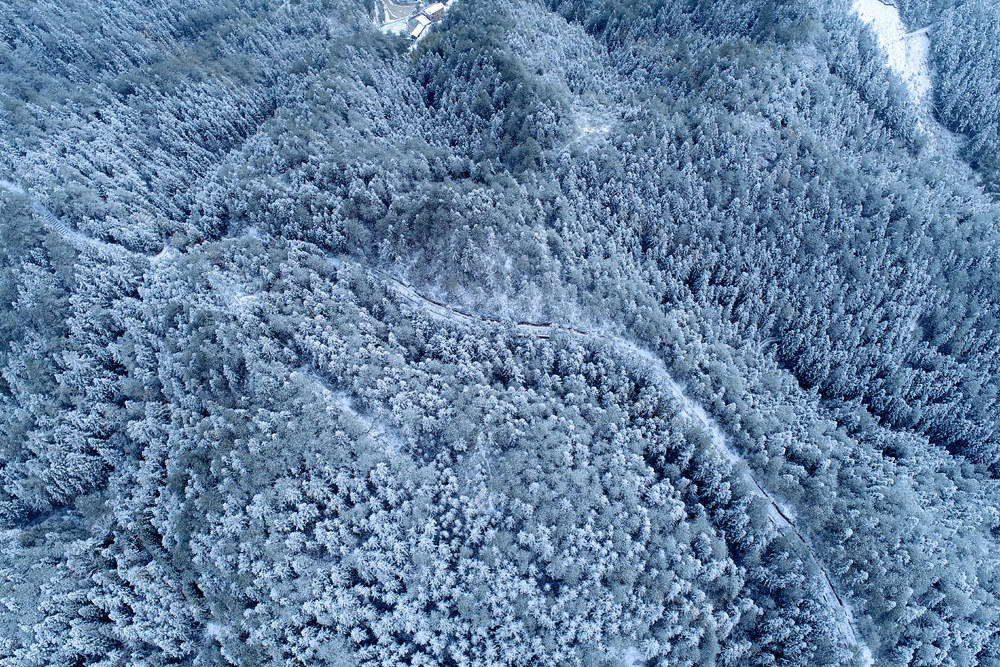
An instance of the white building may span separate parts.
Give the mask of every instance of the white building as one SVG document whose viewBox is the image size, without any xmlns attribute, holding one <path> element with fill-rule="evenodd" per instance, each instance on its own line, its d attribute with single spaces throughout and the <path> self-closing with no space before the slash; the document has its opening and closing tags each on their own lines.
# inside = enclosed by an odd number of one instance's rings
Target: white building
<svg viewBox="0 0 1000 667">
<path fill-rule="evenodd" d="M 415 24 L 409 34 L 410 38 L 414 40 L 419 38 L 431 23 L 430 19 L 426 15 L 420 14 L 415 17 Z"/>
<path fill-rule="evenodd" d="M 431 5 L 424 10 L 424 13 L 433 20 L 436 21 L 441 19 L 445 13 L 446 7 L 443 3 L 439 2 Z"/>
</svg>

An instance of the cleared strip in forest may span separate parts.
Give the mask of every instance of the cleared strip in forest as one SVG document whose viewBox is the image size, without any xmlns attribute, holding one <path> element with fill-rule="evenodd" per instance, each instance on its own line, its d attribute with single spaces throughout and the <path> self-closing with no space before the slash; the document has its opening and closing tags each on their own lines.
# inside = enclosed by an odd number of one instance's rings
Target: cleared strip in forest
<svg viewBox="0 0 1000 667">
<path fill-rule="evenodd" d="M 155 263 L 175 256 L 176 251 L 169 246 L 165 244 L 159 253 L 148 255 L 136 252 L 120 244 L 101 241 L 71 228 L 61 220 L 36 198 L 17 183 L 8 180 L 0 179 L 0 188 L 21 196 L 27 199 L 31 209 L 39 215 L 46 226 L 57 233 L 79 250 L 89 249 L 111 253 L 123 254 L 135 258 L 143 258 Z"/>
<path fill-rule="evenodd" d="M 640 358 L 652 366 L 664 386 L 681 407 L 681 412 L 689 419 L 707 432 L 714 449 L 721 458 L 729 462 L 748 486 L 768 503 L 768 519 L 778 530 L 787 531 L 799 541 L 820 573 L 824 602 L 833 610 L 837 620 L 837 633 L 844 644 L 855 650 L 858 658 L 866 665 L 873 664 L 870 648 L 858 636 L 852 611 L 836 591 L 828 569 L 818 557 L 809 539 L 795 524 L 790 514 L 759 482 L 744 459 L 730 447 L 722 430 L 701 405 L 692 400 L 668 371 L 664 362 L 655 354 L 623 338 L 613 335 L 588 331 L 557 323 L 520 321 L 513 324 L 526 335 L 548 339 L 556 329 L 581 337 L 605 341 L 617 350 Z M 360 270 L 389 284 L 400 297 L 437 320 L 462 325 L 470 325 L 482 323 L 503 324 L 505 320 L 471 313 L 424 295 L 411 285 L 383 271 L 357 266 Z M 334 265 L 339 268 L 345 264 L 341 259 L 330 258 Z"/>
<path fill-rule="evenodd" d="M 32 210 L 36 212 L 47 226 L 79 249 L 97 249 L 115 252 L 127 252 L 131 254 L 135 254 L 121 246 L 100 241 L 77 231 L 71 228 L 59 219 L 43 204 L 18 184 L 7 180 L 0 179 L 0 187 L 10 192 L 26 198 Z"/>
<path fill-rule="evenodd" d="M 894 2 L 886 0 L 854 0 L 852 11 L 871 29 L 887 59 L 888 66 L 905 84 L 910 94 L 910 98 L 918 117 L 918 126 L 927 134 L 928 140 L 927 147 L 933 152 L 960 161 L 960 140 L 937 120 L 934 111 L 932 76 L 930 64 L 930 40 L 934 25 L 908 32 L 900 17 L 899 9 Z"/>
</svg>

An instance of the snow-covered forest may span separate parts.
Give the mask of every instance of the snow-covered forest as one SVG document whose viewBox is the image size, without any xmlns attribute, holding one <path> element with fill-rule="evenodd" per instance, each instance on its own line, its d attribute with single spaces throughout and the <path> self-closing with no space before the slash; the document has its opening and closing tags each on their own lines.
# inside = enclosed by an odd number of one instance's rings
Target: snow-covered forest
<svg viewBox="0 0 1000 667">
<path fill-rule="evenodd" d="M 653 0 L 453 0 L 444 7 L 378 0 L 0 0 L 0 666 L 293 665 L 700 665 L 1000 665 L 1000 6 L 991 0 Z M 406 37 L 419 11 L 425 16 L 418 41 Z"/>
</svg>

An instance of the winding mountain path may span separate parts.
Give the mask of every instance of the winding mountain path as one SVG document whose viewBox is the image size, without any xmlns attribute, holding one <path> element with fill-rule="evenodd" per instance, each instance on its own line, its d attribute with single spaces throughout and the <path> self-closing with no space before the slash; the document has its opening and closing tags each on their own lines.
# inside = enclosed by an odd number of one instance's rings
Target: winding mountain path
<svg viewBox="0 0 1000 667">
<path fill-rule="evenodd" d="M 79 250 L 95 250 L 115 254 L 125 254 L 132 257 L 145 258 L 153 263 L 173 256 L 175 251 L 165 245 L 162 251 L 154 255 L 145 255 L 131 250 L 120 244 L 104 242 L 82 233 L 72 228 L 60 219 L 39 200 L 17 183 L 0 178 L 0 188 L 16 195 L 24 197 L 33 211 L 38 214 L 45 226 L 54 231 Z"/>
<path fill-rule="evenodd" d="M 753 472 L 744 459 L 730 447 L 723 431 L 702 406 L 690 398 L 679 383 L 671 376 L 663 360 L 654 353 L 618 336 L 585 330 L 556 323 L 519 321 L 514 324 L 524 334 L 547 340 L 557 330 L 583 338 L 603 341 L 619 353 L 639 359 L 648 364 L 661 383 L 681 407 L 682 414 L 709 434 L 712 445 L 717 454 L 732 465 L 736 474 L 767 503 L 769 521 L 780 531 L 787 531 L 801 544 L 820 574 L 824 602 L 831 608 L 837 620 L 836 632 L 843 644 L 853 651 L 862 664 L 873 665 L 871 650 L 858 634 L 852 609 L 837 592 L 828 568 L 818 557 L 806 533 L 795 524 L 793 513 L 759 483 Z M 381 270 L 350 264 L 369 275 L 385 281 L 402 299 L 440 321 L 462 325 L 470 325 L 483 323 L 502 324 L 506 320 L 474 314 L 424 295 L 413 286 Z M 331 262 L 338 268 L 347 265 L 344 260 L 331 257 Z"/>
<path fill-rule="evenodd" d="M 524 334 L 546 340 L 557 330 L 579 337 L 603 341 L 619 353 L 640 359 L 652 369 L 661 383 L 681 407 L 682 414 L 709 434 L 713 448 L 720 457 L 732 465 L 737 475 L 767 503 L 769 520 L 778 530 L 787 531 L 800 542 L 821 575 L 824 602 L 833 610 L 837 620 L 837 633 L 843 643 L 854 651 L 864 664 L 872 664 L 870 649 L 858 636 L 852 611 L 836 591 L 828 569 L 817 556 L 808 537 L 794 522 L 794 515 L 761 485 L 743 458 L 730 447 L 722 430 L 701 405 L 692 400 L 669 372 L 664 362 L 655 354 L 619 336 L 585 330 L 553 322 L 518 321 L 513 324 Z M 466 326 L 483 323 L 502 324 L 507 320 L 470 313 L 425 295 L 411 285 L 383 271 L 352 264 L 360 270 L 387 283 L 402 299 L 437 320 Z M 31 208 L 40 216 L 44 224 L 80 249 L 94 249 L 119 253 L 137 254 L 119 245 L 103 242 L 70 228 L 38 200 L 17 183 L 0 179 L 0 188 L 27 199 Z M 173 255 L 165 248 L 163 252 L 147 258 L 153 261 Z M 331 263 L 338 268 L 345 266 L 344 260 L 330 256 Z"/>
<path fill-rule="evenodd" d="M 25 197 L 28 201 L 31 209 L 39 215 L 47 226 L 79 249 L 87 248 L 92 249 L 119 249 L 118 247 L 98 240 L 74 230 L 60 220 L 36 198 L 18 184 L 7 180 L 0 179 L 0 187 L 12 193 Z"/>
</svg>

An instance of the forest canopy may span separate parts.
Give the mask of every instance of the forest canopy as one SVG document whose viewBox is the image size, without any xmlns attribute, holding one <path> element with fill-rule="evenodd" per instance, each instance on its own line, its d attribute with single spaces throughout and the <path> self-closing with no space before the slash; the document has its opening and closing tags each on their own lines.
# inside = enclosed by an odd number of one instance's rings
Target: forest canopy
<svg viewBox="0 0 1000 667">
<path fill-rule="evenodd" d="M 343 0 L 226 1 L 4 2 L 0 28 L 0 665 L 1000 665 L 1000 212 L 996 200 L 1000 127 L 997 8 L 984 0 L 898 1 L 907 31 L 929 29 L 930 103 L 921 108 L 848 1 L 452 0 L 433 21 L 415 42 L 397 4 Z"/>
</svg>

